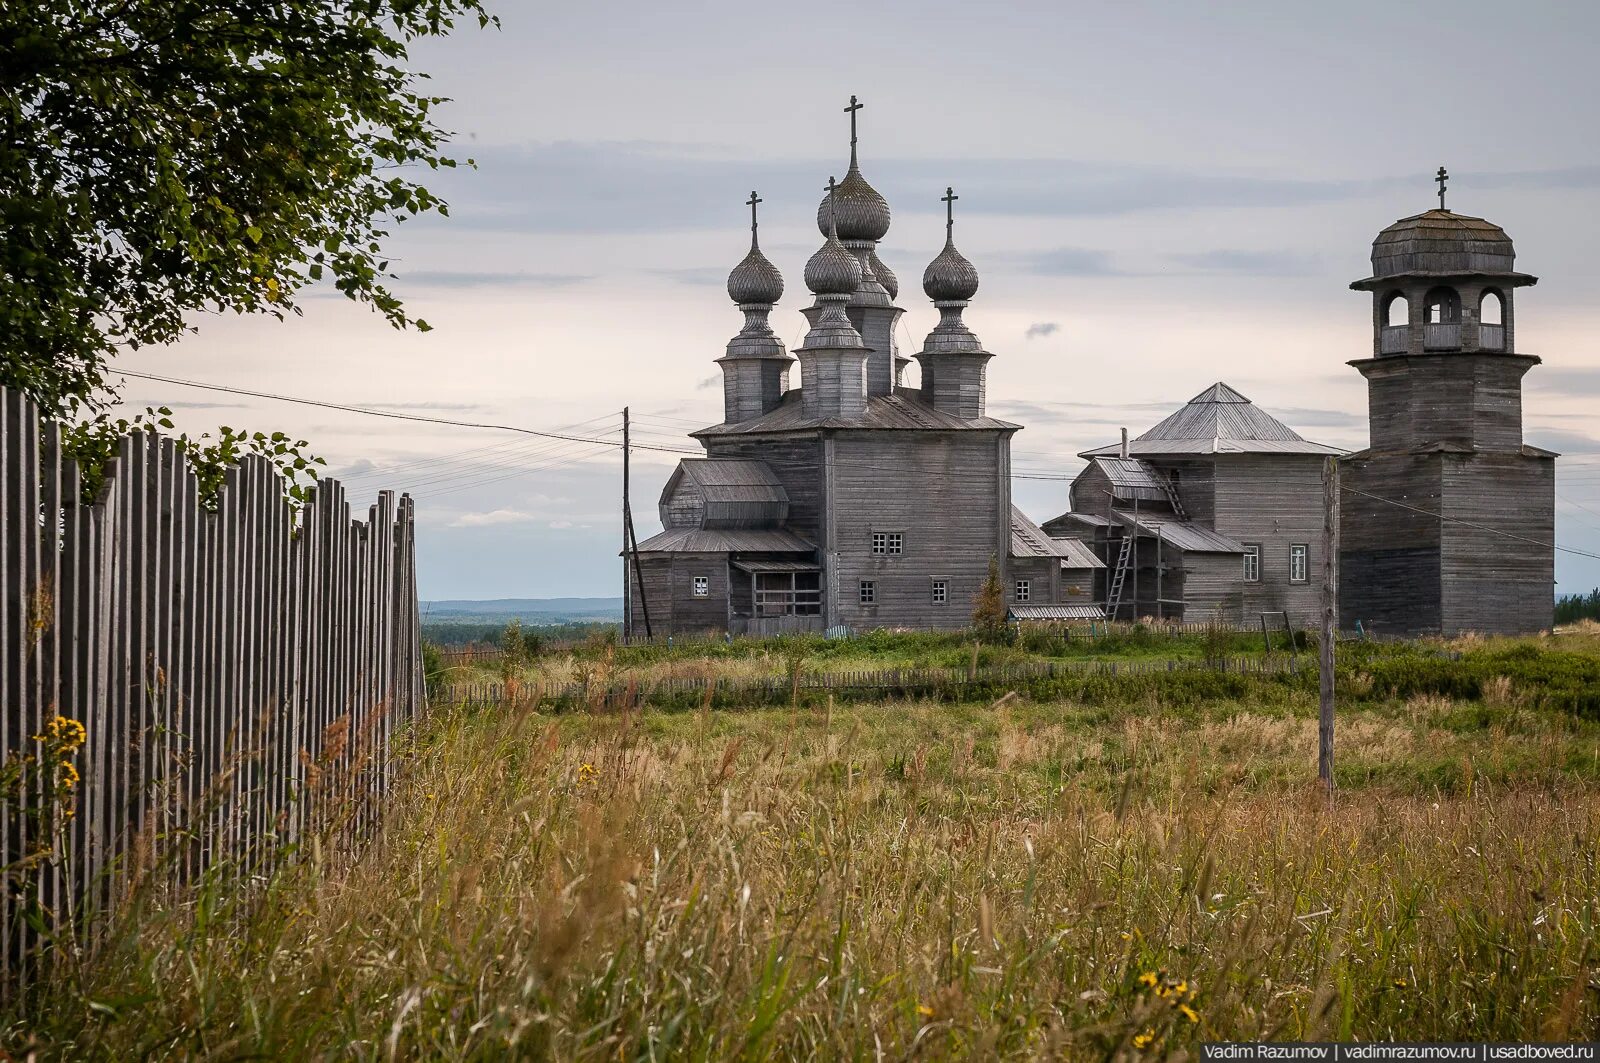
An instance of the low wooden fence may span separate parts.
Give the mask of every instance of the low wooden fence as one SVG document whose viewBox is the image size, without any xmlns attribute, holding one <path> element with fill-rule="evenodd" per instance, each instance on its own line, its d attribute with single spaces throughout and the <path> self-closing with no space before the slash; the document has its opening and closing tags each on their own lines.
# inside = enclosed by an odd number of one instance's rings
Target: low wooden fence
<svg viewBox="0 0 1600 1063">
<path fill-rule="evenodd" d="M 1200 621 L 1183 622 L 1162 620 L 1146 624 L 1100 621 L 1055 625 L 1029 623 L 1022 632 L 1048 634 L 1068 641 L 1095 641 L 1129 634 L 1138 629 L 1163 637 L 1205 634 L 1217 631 L 1264 636 L 1274 648 L 1280 648 L 1288 642 L 1288 636 L 1282 628 L 1272 628 L 1265 633 L 1259 623 Z M 627 646 L 691 649 L 749 641 L 764 641 L 787 636 L 711 633 L 629 638 Z M 438 657 L 445 666 L 455 666 L 497 662 L 504 654 L 499 646 L 474 645 L 462 648 L 441 650 Z M 540 655 L 568 653 L 594 645 L 592 638 L 543 641 L 540 646 Z M 525 634 L 538 635 L 538 628 L 524 628 Z"/>
<path fill-rule="evenodd" d="M 0 746 L 5 782 L 0 830 L 6 882 L 0 901 L 0 983 L 23 984 L 34 947 L 55 928 L 83 929 L 152 873 L 186 879 L 223 863 L 257 870 L 308 830 L 324 830 L 336 815 L 338 844 L 353 844 L 372 826 L 391 776 L 389 736 L 424 707 L 415 578 L 413 512 L 410 497 L 383 491 L 362 520 L 353 520 L 342 485 L 325 480 L 296 518 L 275 468 L 255 456 L 230 469 L 213 509 L 202 502 L 197 476 L 171 440 L 140 431 L 123 438 L 99 497 L 83 503 L 78 465 L 61 452 L 59 430 L 19 394 L 0 388 L 0 688 L 5 710 Z"/>
<path fill-rule="evenodd" d="M 1314 673 L 1316 661 L 1279 655 L 1256 657 L 1231 657 L 1212 660 L 1069 660 L 985 668 L 939 668 L 822 672 L 754 679 L 682 678 L 646 682 L 576 683 L 545 687 L 530 683 L 509 687 L 502 682 L 448 684 L 440 693 L 442 700 L 470 707 L 493 707 L 518 703 L 559 710 L 584 708 L 601 712 L 644 705 L 683 706 L 702 704 L 762 706 L 812 700 L 831 694 L 848 699 L 931 696 L 960 700 L 1007 685 L 1021 686 L 1054 679 L 1096 675 L 1125 676 L 1183 672 L 1214 672 L 1236 674 L 1297 674 L 1309 667 Z"/>
</svg>

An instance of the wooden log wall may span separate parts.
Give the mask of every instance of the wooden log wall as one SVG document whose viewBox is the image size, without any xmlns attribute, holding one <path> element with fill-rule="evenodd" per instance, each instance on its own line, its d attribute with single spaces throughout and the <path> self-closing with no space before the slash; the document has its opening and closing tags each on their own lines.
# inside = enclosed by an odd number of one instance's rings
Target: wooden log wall
<svg viewBox="0 0 1600 1063">
<path fill-rule="evenodd" d="M 0 986 L 20 984 L 39 936 L 27 924 L 90 926 L 151 873 L 182 882 L 221 864 L 259 871 L 310 830 L 330 831 L 340 845 L 354 845 L 372 828 L 392 775 L 389 738 L 424 709 L 411 498 L 383 491 L 361 520 L 353 520 L 342 485 L 324 480 L 297 517 L 285 497 L 283 479 L 265 458 L 251 456 L 230 471 L 214 510 L 201 505 L 197 476 L 171 440 L 140 432 L 123 438 L 104 486 L 91 505 L 80 501 L 80 469 L 60 452 L 60 431 L 18 393 L 0 387 L 0 692 L 4 707 L 0 761 L 21 784 L 5 795 L 0 830 L 7 879 L 0 900 Z M 37 768 L 46 746 L 38 740 L 59 716 L 83 725 L 86 738 L 70 759 L 80 778 L 65 791 Z"/>
</svg>

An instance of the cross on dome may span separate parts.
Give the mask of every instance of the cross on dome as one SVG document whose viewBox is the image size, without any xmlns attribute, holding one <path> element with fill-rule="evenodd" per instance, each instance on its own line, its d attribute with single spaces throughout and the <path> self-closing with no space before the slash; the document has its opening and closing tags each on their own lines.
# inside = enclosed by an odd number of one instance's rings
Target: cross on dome
<svg viewBox="0 0 1600 1063">
<path fill-rule="evenodd" d="M 1446 210 L 1445 203 L 1445 194 L 1447 187 L 1446 183 L 1449 176 L 1444 166 L 1440 166 L 1434 179 L 1437 183 L 1439 187 L 1438 194 L 1441 210 Z"/>
<path fill-rule="evenodd" d="M 947 239 L 953 235 L 953 202 L 961 198 L 953 193 L 953 187 L 947 186 L 946 194 L 941 201 L 945 203 L 947 208 Z"/>
</svg>

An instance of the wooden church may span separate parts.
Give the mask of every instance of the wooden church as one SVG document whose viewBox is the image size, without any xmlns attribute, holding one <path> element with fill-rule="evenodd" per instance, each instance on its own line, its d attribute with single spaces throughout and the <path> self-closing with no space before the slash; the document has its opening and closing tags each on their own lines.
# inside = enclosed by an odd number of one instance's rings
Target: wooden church
<svg viewBox="0 0 1600 1063">
<path fill-rule="evenodd" d="M 1320 570 L 1327 552 L 1321 472 L 1326 458 L 1340 453 L 1339 449 L 1307 440 L 1227 384 L 1217 382 L 1137 438 L 1080 454 L 1088 463 L 1070 487 L 1071 510 L 1044 524 L 1051 535 L 1080 537 L 1093 545 L 1107 567 L 1094 592 L 1112 618 L 1127 620 L 1149 617 L 1190 621 L 1256 622 L 1263 613 L 1286 615 L 1291 625 L 1309 624 L 1320 608 Z"/>
<path fill-rule="evenodd" d="M 1538 279 L 1516 271 L 1513 241 L 1498 225 L 1444 209 L 1444 168 L 1439 169 L 1440 207 L 1399 221 L 1380 232 L 1371 247 L 1372 274 L 1350 286 L 1373 297 L 1372 355 L 1351 363 L 1368 381 L 1370 446 L 1342 461 L 1340 584 L 1340 625 L 1393 634 L 1528 633 L 1553 623 L 1555 454 L 1523 441 L 1521 380 L 1541 359 L 1516 350 L 1514 293 Z"/>
<path fill-rule="evenodd" d="M 899 284 L 876 250 L 890 228 L 890 206 L 862 175 L 857 154 L 856 117 L 861 105 L 852 97 L 850 162 L 843 181 L 830 184 L 816 217 L 824 242 L 805 267 L 804 281 L 815 299 L 803 312 L 810 326 L 803 343 L 791 356 L 768 320 L 784 289 L 783 277 L 758 247 L 757 196 L 751 193 L 751 249 L 728 278 L 728 293 L 746 320 L 719 360 L 724 386 L 724 420 L 694 433 L 707 456 L 684 460 L 669 478 L 659 503 L 663 532 L 638 544 L 627 587 L 630 629 L 655 634 L 723 630 L 735 633 L 886 627 L 958 629 L 967 625 L 993 558 L 1012 608 L 1101 615 L 1086 591 L 1100 562 L 1081 542 L 1055 540 L 1011 506 L 1010 438 L 1022 426 L 987 415 L 985 377 L 990 354 L 963 321 L 963 311 L 979 289 L 978 273 L 953 243 L 953 193 L 947 189 L 945 246 L 923 272 L 923 289 L 942 317 L 916 354 L 921 386 L 905 386 L 902 373 L 911 360 L 896 344 Z M 791 371 L 798 360 L 800 385 L 791 388 Z"/>
</svg>

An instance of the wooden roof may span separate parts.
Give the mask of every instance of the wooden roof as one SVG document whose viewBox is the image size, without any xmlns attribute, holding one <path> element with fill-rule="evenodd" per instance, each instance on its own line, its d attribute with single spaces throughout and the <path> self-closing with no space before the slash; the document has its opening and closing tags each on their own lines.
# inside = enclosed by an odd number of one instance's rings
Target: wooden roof
<svg viewBox="0 0 1600 1063">
<path fill-rule="evenodd" d="M 733 552 L 814 553 L 816 545 L 803 538 L 783 529 L 707 529 L 689 527 L 668 529 L 638 544 L 638 553 L 728 553 Z"/>
<path fill-rule="evenodd" d="M 1011 516 L 1010 556 L 1014 558 L 1060 558 L 1064 567 L 1077 568 L 1104 568 L 1104 564 L 1086 545 L 1077 539 L 1051 537 L 1019 509 L 1013 505 Z"/>
<path fill-rule="evenodd" d="M 1021 425 L 989 417 L 966 419 L 939 410 L 923 401 L 918 389 L 901 388 L 891 395 L 869 396 L 865 412 L 859 417 L 808 418 L 805 414 L 800 389 L 791 389 L 777 408 L 759 417 L 737 423 L 714 425 L 690 434 L 697 438 L 745 435 L 820 429 L 919 430 L 1018 430 Z"/>
<path fill-rule="evenodd" d="M 1140 533 L 1157 537 L 1165 544 L 1181 551 L 1195 553 L 1223 553 L 1244 554 L 1244 548 L 1238 541 L 1195 522 L 1183 520 L 1171 520 L 1159 521 L 1142 518 L 1136 521 L 1130 515 L 1119 510 L 1114 512 L 1120 523 L 1137 529 Z"/>
<path fill-rule="evenodd" d="M 1130 442 L 1128 451 L 1132 457 L 1195 454 L 1264 453 L 1336 455 L 1343 453 L 1339 449 L 1306 440 L 1290 428 L 1255 405 L 1238 391 L 1219 381 L 1194 397 L 1172 414 Z M 1120 454 L 1119 444 L 1083 452 L 1080 456 L 1087 458 L 1113 457 Z"/>
<path fill-rule="evenodd" d="M 671 491 L 680 475 L 694 483 L 708 503 L 724 502 L 788 503 L 789 497 L 777 476 L 766 462 L 752 459 L 708 458 L 684 458 L 669 480 L 666 492 Z"/>
</svg>

